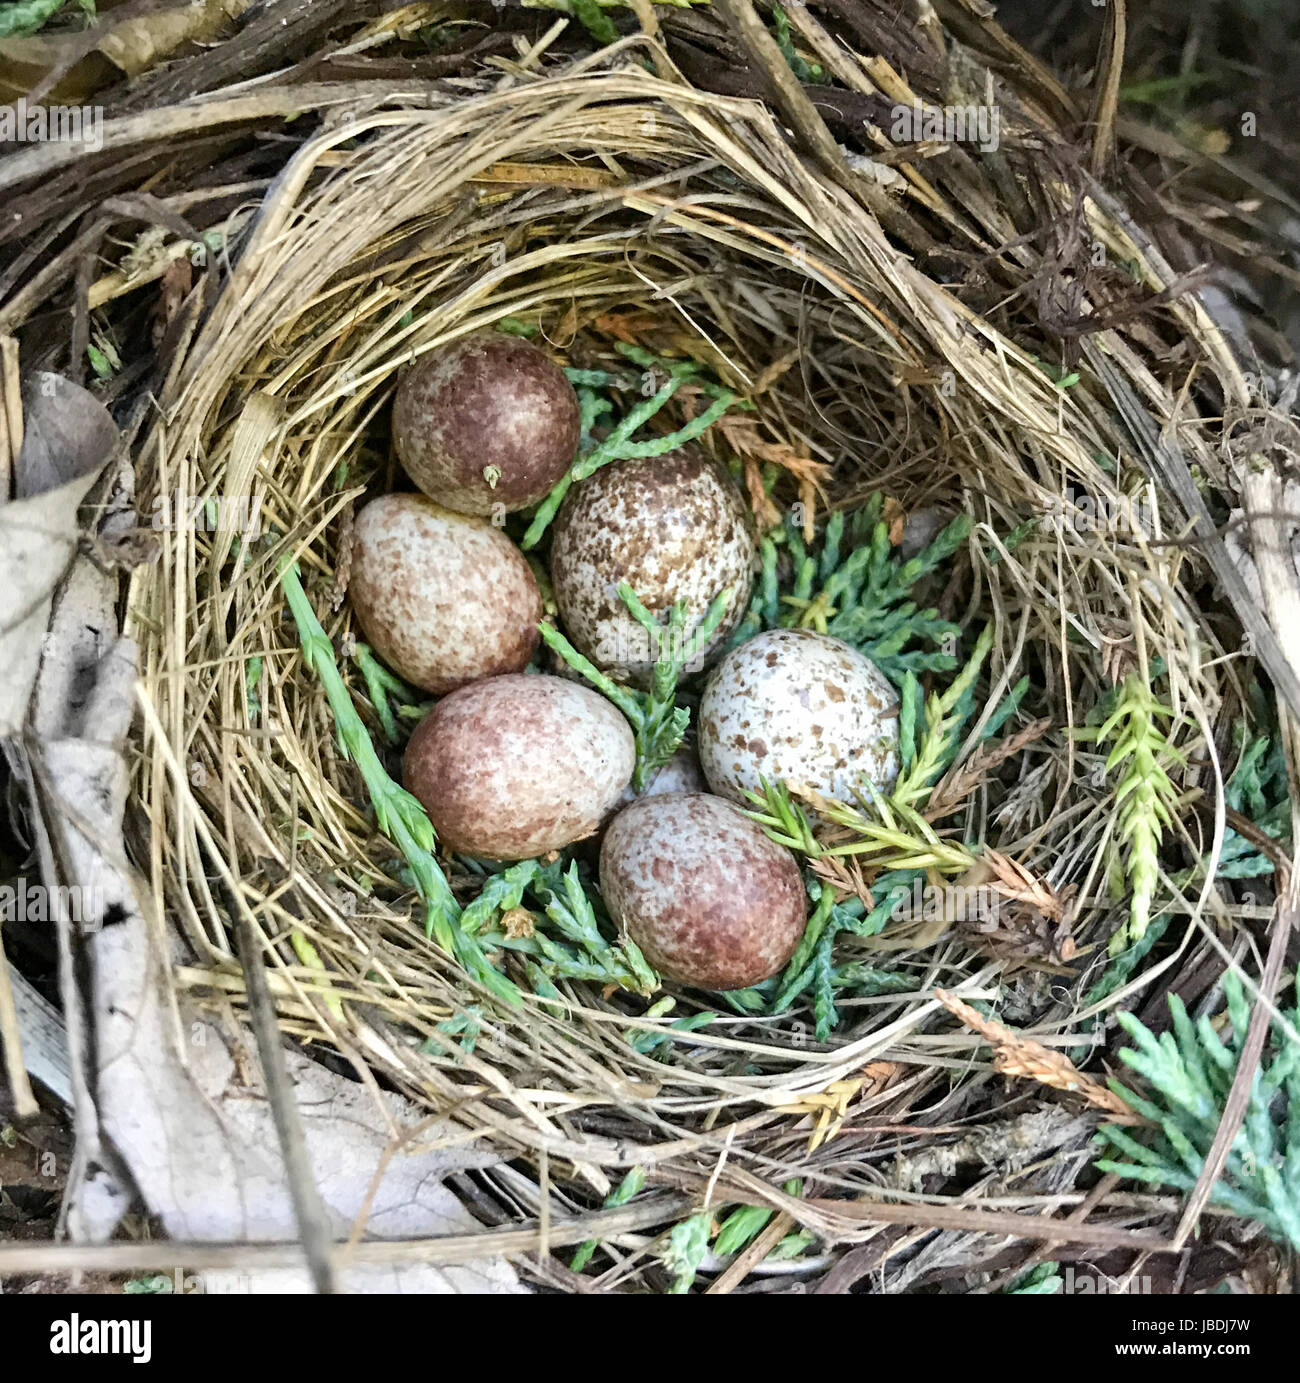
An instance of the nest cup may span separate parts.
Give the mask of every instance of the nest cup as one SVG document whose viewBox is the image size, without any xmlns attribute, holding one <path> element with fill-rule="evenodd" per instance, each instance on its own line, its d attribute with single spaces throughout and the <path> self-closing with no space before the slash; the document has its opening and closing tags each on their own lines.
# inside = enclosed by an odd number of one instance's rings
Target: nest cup
<svg viewBox="0 0 1300 1383">
<path fill-rule="evenodd" d="M 355 627 L 345 598 L 347 525 L 363 493 L 403 483 L 387 448 L 387 412 L 402 367 L 445 342 L 512 318 L 539 324 L 539 342 L 566 363 L 590 349 L 592 321 L 634 308 L 657 342 L 705 363 L 725 385 L 752 399 L 767 434 L 831 467 L 821 498 L 792 476 L 777 489 L 780 499 L 851 507 L 874 491 L 974 520 L 950 608 L 971 634 L 994 624 L 979 700 L 989 706 L 1028 672 L 1038 713 L 1067 724 L 1072 704 L 1103 689 L 1111 620 L 1119 610 L 1142 631 L 1146 658 L 1165 658 L 1176 700 L 1202 711 L 1236 695 L 1214 631 L 1201 619 L 1178 551 L 1159 546 L 1165 495 L 1145 488 L 1147 527 L 1134 532 L 1042 521 L 1070 485 L 1120 507 L 1134 475 L 1131 445 L 1095 391 L 1065 388 L 1038 364 L 1043 330 L 1023 301 L 986 321 L 949 288 L 953 259 L 904 252 L 880 225 L 887 206 L 908 207 L 883 164 L 853 194 L 799 155 L 765 107 L 698 92 L 639 70 L 592 69 L 455 98 L 428 110 L 382 108 L 335 123 L 302 147 L 267 196 L 215 304 L 177 366 L 142 454 L 142 509 L 164 494 L 188 513 L 197 497 L 218 501 L 213 524 L 163 531 L 161 560 L 132 574 L 128 631 L 141 643 L 146 702 L 134 795 L 136 853 L 191 954 L 171 982 L 199 1005 L 242 1001 L 230 909 L 243 909 L 275 957 L 274 991 L 285 1032 L 332 1047 L 509 1155 L 550 1154 L 601 1193 L 637 1162 L 705 1174 L 730 1142 L 771 1185 L 802 1160 L 812 1098 L 883 1060 L 900 1063 L 889 1082 L 857 1086 L 856 1115 L 876 1118 L 979 1075 L 970 1035 L 936 1034 L 936 985 L 978 996 L 999 965 L 954 935 L 890 956 L 916 977 L 913 990 L 858 1003 L 830 1043 L 815 1043 L 806 1009 L 759 1019 L 725 1012 L 659 1061 L 628 1041 L 672 1021 L 638 1019 L 645 1002 L 566 983 L 563 1010 L 527 996 L 520 1010 L 492 1001 L 423 930 L 424 909 L 375 821 L 356 769 L 340 752 L 321 680 L 306 664 L 278 573 L 292 558 L 362 713 L 366 687 L 339 650 Z M 1030 758 L 1018 781 L 972 808 L 967 834 L 1027 862 L 1055 885 L 1094 898 L 1108 812 L 1080 757 L 1055 751 Z M 1174 275 L 1097 187 L 1083 200 L 1018 150 L 1017 133 L 1045 137 L 1029 113 L 1006 108 L 1000 153 L 977 176 L 1033 176 L 1042 195 L 1082 206 L 1090 232 L 1155 293 Z M 999 238 L 997 199 L 962 206 L 939 179 L 923 193 L 958 249 L 976 254 Z M 1111 369 L 1160 425 L 1173 405 L 1140 341 L 1101 331 Z M 1240 378 L 1195 298 L 1170 301 L 1160 325 L 1220 380 Z M 1088 1017 L 1074 985 L 1038 992 L 1036 1033 L 1068 1033 Z M 1074 934 L 1102 955 L 1117 912 L 1106 902 L 1081 905 Z M 1189 459 L 1214 475 L 1208 430 L 1187 428 Z M 1028 280 L 1038 261 L 1009 250 L 1011 270 Z M 467 1014 L 477 1034 L 470 1050 L 455 1027 Z M 695 1010 L 681 994 L 674 1019 Z"/>
</svg>

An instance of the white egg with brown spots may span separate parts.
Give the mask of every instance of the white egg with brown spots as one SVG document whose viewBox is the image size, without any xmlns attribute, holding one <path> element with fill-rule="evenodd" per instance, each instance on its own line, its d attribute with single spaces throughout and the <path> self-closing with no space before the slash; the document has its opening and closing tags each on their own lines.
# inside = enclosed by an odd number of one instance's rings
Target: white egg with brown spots
<svg viewBox="0 0 1300 1383">
<path fill-rule="evenodd" d="M 391 494 L 376 499 L 360 510 L 353 531 L 348 595 L 364 636 L 392 670 L 417 687 L 440 694 L 485 677 L 519 671 L 529 663 L 537 643 L 542 604 L 536 580 L 524 556 L 501 530 L 483 519 L 448 510 L 419 494 Z"/>
<path fill-rule="evenodd" d="M 686 672 L 700 671 L 716 659 L 746 607 L 752 582 L 756 551 L 745 500 L 727 470 L 695 448 L 681 448 L 660 456 L 612 462 L 572 488 L 554 524 L 549 568 L 561 621 L 572 643 L 598 667 L 638 686 L 648 685 L 657 651 L 651 635 L 632 616 L 617 591 L 625 581 L 653 615 L 662 619 L 677 601 L 686 602 Z M 696 645 L 688 640 L 722 590 L 730 590 L 724 617 L 711 638 Z"/>
<path fill-rule="evenodd" d="M 518 860 L 540 856 L 591 835 L 610 812 L 629 782 L 635 762 L 635 742 L 627 721 L 612 703 L 591 688 L 546 675 L 509 675 L 478 681 L 442 698 L 414 730 L 403 759 L 403 785 L 422 802 L 444 847 L 475 857 L 496 860 Z"/>
<path fill-rule="evenodd" d="M 840 640 L 808 630 L 780 629 L 762 633 L 731 650 L 712 672 L 700 703 L 697 752 L 712 791 L 749 805 L 745 790 L 761 791 L 761 779 L 805 786 L 828 798 L 851 802 L 866 783 L 883 790 L 891 786 L 899 774 L 898 696 L 891 682 L 871 661 Z"/>
</svg>

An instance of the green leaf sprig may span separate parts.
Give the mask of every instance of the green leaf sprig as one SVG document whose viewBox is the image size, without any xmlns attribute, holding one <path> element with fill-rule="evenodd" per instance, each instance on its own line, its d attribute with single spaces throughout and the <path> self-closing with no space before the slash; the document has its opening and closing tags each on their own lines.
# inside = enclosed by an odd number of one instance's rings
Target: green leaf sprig
<svg viewBox="0 0 1300 1383">
<path fill-rule="evenodd" d="M 419 801 L 391 779 L 378 756 L 336 664 L 332 643 L 321 625 L 303 587 L 297 564 L 287 557 L 280 563 L 279 578 L 298 629 L 304 663 L 320 680 L 332 712 L 340 751 L 358 766 L 380 830 L 400 850 L 426 906 L 426 934 L 433 936 L 446 954 L 456 957 L 469 974 L 502 1000 L 515 1006 L 523 1000 L 517 987 L 490 964 L 480 945 L 460 925 L 461 910 L 432 852 L 437 841 L 433 826 Z"/>
<path fill-rule="evenodd" d="M 1099 728 L 1086 727 L 1076 732 L 1079 738 L 1113 744 L 1104 766 L 1107 773 L 1124 768 L 1114 795 L 1118 818 L 1118 832 L 1126 848 L 1125 868 L 1132 894 L 1128 921 L 1112 935 L 1109 948 L 1112 957 L 1142 939 L 1146 932 L 1159 877 L 1159 847 L 1177 797 L 1165 765 L 1183 760 L 1159 722 L 1172 719 L 1173 712 L 1157 700 L 1146 677 L 1139 668 L 1126 676 L 1113 712 Z"/>
<path fill-rule="evenodd" d="M 735 394 L 700 377 L 701 366 L 692 360 L 667 362 L 642 349 L 620 342 L 616 348 L 633 362 L 664 373 L 665 381 L 652 395 L 631 407 L 609 432 L 607 436 L 580 455 L 538 507 L 520 544 L 526 552 L 537 545 L 550 525 L 572 485 L 606 465 L 621 460 L 663 455 L 700 436 L 737 401 Z M 652 419 L 688 380 L 713 397 L 708 407 L 677 430 L 663 436 L 635 440 L 635 434 Z M 583 435 L 588 436 L 602 414 L 612 411 L 611 403 L 593 391 L 597 387 L 620 383 L 619 377 L 607 372 L 567 371 L 571 381 L 575 380 L 580 402 Z"/>
<path fill-rule="evenodd" d="M 649 692 L 641 692 L 616 683 L 574 648 L 557 627 L 545 621 L 538 626 L 543 639 L 567 664 L 582 675 L 619 708 L 631 724 L 636 742 L 636 764 L 632 780 L 635 791 L 642 792 L 658 769 L 669 760 L 679 747 L 689 724 L 689 712 L 676 704 L 677 687 L 683 669 L 692 661 L 698 649 L 705 647 L 727 613 L 731 588 L 719 592 L 694 630 L 686 633 L 687 605 L 678 601 L 669 612 L 666 625 L 659 622 L 625 581 L 617 589 L 632 616 L 645 628 L 657 650 Z"/>
<path fill-rule="evenodd" d="M 1220 1031 L 1207 1015 L 1192 1020 L 1178 995 L 1168 996 L 1172 1027 L 1158 1038 L 1130 1013 L 1120 1010 L 1116 1016 L 1136 1046 L 1122 1050 L 1119 1057 L 1149 1084 L 1153 1095 L 1147 1100 L 1113 1079 L 1110 1087 L 1154 1128 L 1147 1142 L 1141 1141 L 1138 1132 L 1106 1124 L 1099 1132 L 1119 1156 L 1099 1160 L 1099 1169 L 1149 1184 L 1186 1191 L 1195 1187 L 1216 1134 L 1241 1055 L 1250 1019 L 1250 1006 L 1239 974 L 1228 969 L 1222 978 L 1229 1026 Z M 1257 1221 L 1271 1237 L 1300 1251 L 1300 1047 L 1275 1020 L 1267 1048 L 1252 1083 L 1248 1108 L 1223 1170 L 1210 1193 L 1210 1204 Z M 1291 1017 L 1300 1024 L 1300 1007 Z"/>
</svg>

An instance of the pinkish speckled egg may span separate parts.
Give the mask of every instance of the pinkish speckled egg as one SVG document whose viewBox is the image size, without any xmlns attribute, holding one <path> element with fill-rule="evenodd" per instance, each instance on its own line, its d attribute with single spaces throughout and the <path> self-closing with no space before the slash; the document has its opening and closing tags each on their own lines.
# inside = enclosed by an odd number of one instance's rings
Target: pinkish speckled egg
<svg viewBox="0 0 1300 1383">
<path fill-rule="evenodd" d="M 573 487 L 555 522 L 549 567 L 562 624 L 575 646 L 602 669 L 638 685 L 647 686 L 656 654 L 651 635 L 631 616 L 617 590 L 625 581 L 653 615 L 663 618 L 677 600 L 686 601 L 688 639 L 720 591 L 730 589 L 727 612 L 714 636 L 698 648 L 687 645 L 687 672 L 706 668 L 724 645 L 746 607 L 753 578 L 755 548 L 744 498 L 727 471 L 696 449 L 684 448 L 656 457 L 613 462 Z"/>
<path fill-rule="evenodd" d="M 628 784 L 635 762 L 635 741 L 626 719 L 606 698 L 589 688 L 546 675 L 509 675 L 478 681 L 443 698 L 418 725 L 408 744 L 403 763 L 403 785 L 423 803 L 444 847 L 476 857 L 497 860 L 534 858 L 593 834 Z"/>
<path fill-rule="evenodd" d="M 416 686 L 439 694 L 478 679 L 519 670 L 528 665 L 537 642 L 542 603 L 536 580 L 524 556 L 502 531 L 485 520 L 450 511 L 418 494 L 394 494 L 378 498 L 362 508 L 354 525 L 349 597 L 366 640 L 395 672 Z"/>
<path fill-rule="evenodd" d="M 892 684 L 871 661 L 840 640 L 808 630 L 780 629 L 762 633 L 731 650 L 712 672 L 701 701 L 698 724 L 698 747 L 701 765 L 713 791 L 748 805 L 744 789 L 760 790 L 760 777 L 806 786 L 827 797 L 850 802 L 863 781 L 885 790 L 897 779 L 899 768 L 898 696 Z"/>
<path fill-rule="evenodd" d="M 563 476 L 575 457 L 581 421 L 576 393 L 559 365 L 530 343 L 501 332 L 484 330 L 450 343 L 418 359 L 403 376 L 394 402 L 393 443 L 406 471 L 421 490 L 451 509 L 477 515 L 511 512 L 540 501 Z"/>
<path fill-rule="evenodd" d="M 783 969 L 804 932 L 806 917 L 805 890 L 794 855 L 769 839 L 759 826 L 728 801 L 699 793 L 644 796 L 623 809 L 609 826 L 601 849 L 599 873 L 602 895 L 611 916 L 641 949 L 649 963 L 668 979 L 704 989 L 729 990 L 756 984 Z"/>
</svg>

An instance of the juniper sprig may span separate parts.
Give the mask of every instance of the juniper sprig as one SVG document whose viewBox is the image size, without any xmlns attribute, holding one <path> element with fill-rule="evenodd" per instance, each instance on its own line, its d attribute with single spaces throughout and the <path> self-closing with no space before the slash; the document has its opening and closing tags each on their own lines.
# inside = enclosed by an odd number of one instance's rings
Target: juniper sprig
<svg viewBox="0 0 1300 1383">
<path fill-rule="evenodd" d="M 666 1244 L 661 1252 L 661 1260 L 673 1279 L 667 1289 L 667 1294 L 687 1294 L 708 1251 L 712 1220 L 712 1212 L 702 1211 L 677 1224 L 669 1233 Z"/>
<path fill-rule="evenodd" d="M 646 1178 L 644 1168 L 636 1166 L 629 1171 L 611 1194 L 605 1198 L 603 1205 L 604 1209 L 616 1208 L 630 1202 L 644 1187 Z M 580 1272 L 586 1268 L 599 1245 L 598 1240 L 592 1239 L 583 1242 L 576 1251 L 570 1265 L 571 1271 Z"/>
<path fill-rule="evenodd" d="M 399 737 L 390 699 L 397 703 L 399 716 L 417 718 L 427 711 L 431 703 L 421 702 L 419 694 L 377 660 L 366 643 L 355 642 L 352 648 L 352 657 L 366 684 L 368 698 L 373 706 L 386 742 L 391 745 L 396 743 Z"/>
<path fill-rule="evenodd" d="M 963 729 L 974 709 L 974 687 L 984 661 L 992 646 L 994 631 L 991 622 L 979 635 L 971 655 L 960 673 L 942 693 L 932 693 L 925 706 L 925 725 L 910 761 L 903 769 L 892 795 L 893 802 L 901 806 L 909 806 L 926 800 L 934 784 L 956 755 Z M 909 672 L 900 703 L 900 743 L 914 714 L 912 708 L 919 699 L 919 687 L 913 674 Z"/>
<path fill-rule="evenodd" d="M 827 519 L 817 552 L 810 552 L 797 525 L 789 520 L 760 541 L 760 577 L 732 646 L 763 629 L 779 627 L 809 628 L 837 637 L 858 649 L 899 685 L 907 672 L 948 671 L 957 665 L 949 649 L 960 633 L 957 625 L 940 617 L 937 609 L 919 607 L 912 594 L 918 583 L 941 568 L 968 540 L 971 520 L 963 514 L 954 519 L 918 555 L 906 560 L 890 541 L 889 525 L 883 519 L 883 496 L 877 493 L 849 517 L 838 510 Z M 786 548 L 789 571 L 783 588 L 779 548 Z"/>
<path fill-rule="evenodd" d="M 1114 710 L 1100 727 L 1078 731 L 1079 737 L 1113 744 L 1105 763 L 1107 774 L 1123 765 L 1123 773 L 1115 790 L 1118 833 L 1127 847 L 1125 865 L 1132 896 L 1128 922 L 1111 936 L 1110 953 L 1115 956 L 1145 935 L 1159 877 L 1159 847 L 1177 795 L 1166 770 L 1166 763 L 1183 760 L 1158 722 L 1172 719 L 1173 712 L 1157 700 L 1141 670 L 1134 670 L 1123 682 Z"/>
<path fill-rule="evenodd" d="M 477 897 L 466 906 L 460 922 L 464 932 L 477 938 L 485 951 L 501 949 L 521 956 L 531 977 L 545 981 L 538 993 L 553 999 L 559 996 L 553 983 L 561 978 L 613 986 L 647 996 L 659 988 L 660 981 L 634 942 L 626 936 L 611 942 L 605 933 L 614 930 L 608 922 L 603 930 L 592 899 L 599 898 L 577 861 L 544 863 L 534 859 L 511 864 L 488 876 Z M 528 895 L 541 910 L 540 917 L 528 908 L 532 933 L 512 935 L 498 926 L 505 914 L 522 908 Z M 551 923 L 558 937 L 549 936 L 540 924 L 542 916 Z"/>
<path fill-rule="evenodd" d="M 734 393 L 701 378 L 701 366 L 693 360 L 665 361 L 642 349 L 620 342 L 616 349 L 649 372 L 664 375 L 664 382 L 653 394 L 632 406 L 601 440 L 592 442 L 588 434 L 601 414 L 612 411 L 609 401 L 593 391 L 599 387 L 615 387 L 630 382 L 604 371 L 566 371 L 578 390 L 586 440 L 590 443 L 537 508 L 520 546 L 526 551 L 536 546 L 553 520 L 571 486 L 606 465 L 620 460 L 663 455 L 699 437 L 737 401 Z M 635 434 L 649 422 L 687 381 L 694 384 L 713 400 L 701 413 L 667 435 L 638 439 Z"/>
<path fill-rule="evenodd" d="M 1250 1019 L 1250 1007 L 1240 977 L 1230 969 L 1222 977 L 1228 1022 L 1222 1030 L 1205 1015 L 1193 1021 L 1176 993 L 1168 996 L 1173 1029 L 1156 1038 L 1133 1014 L 1120 1010 L 1116 1016 L 1136 1045 L 1120 1052 L 1121 1059 L 1151 1085 L 1151 1098 L 1143 1098 L 1114 1080 L 1110 1088 L 1155 1128 L 1145 1143 L 1133 1132 L 1106 1124 L 1099 1133 L 1126 1161 L 1111 1157 L 1097 1162 L 1102 1170 L 1149 1184 L 1190 1191 L 1196 1184 L 1219 1127 L 1240 1058 Z M 1210 1192 L 1210 1203 L 1257 1221 L 1270 1236 L 1300 1251 L 1300 1046 L 1275 1020 L 1269 1046 L 1252 1081 L 1249 1106 L 1220 1178 Z M 1292 1023 L 1300 1022 L 1298 1007 Z"/>
<path fill-rule="evenodd" d="M 763 827 L 772 840 L 803 852 L 814 858 L 851 856 L 864 857 L 871 863 L 887 869 L 936 869 L 946 873 L 960 873 L 971 867 L 976 856 L 960 842 L 940 836 L 919 811 L 891 796 L 879 793 L 864 794 L 859 806 L 837 801 L 804 789 L 798 793 L 825 820 L 852 832 L 856 838 L 827 846 L 818 841 L 808 814 L 786 785 L 763 782 L 763 791 L 747 793 L 754 806 L 746 813 Z"/>
<path fill-rule="evenodd" d="M 1244 717 L 1233 724 L 1234 739 L 1240 752 L 1237 765 L 1225 788 L 1226 806 L 1246 816 L 1267 835 L 1286 844 L 1291 837 L 1291 805 L 1285 757 L 1281 739 L 1270 726 L 1252 736 Z M 1273 861 L 1230 827 L 1225 834 L 1216 877 L 1226 879 L 1248 879 L 1272 875 L 1275 869 Z"/>
<path fill-rule="evenodd" d="M 556 626 L 544 621 L 538 626 L 542 638 L 559 657 L 588 680 L 623 712 L 633 728 L 637 752 L 632 787 L 640 793 L 656 772 L 679 748 L 689 724 L 689 711 L 676 703 L 676 690 L 683 670 L 708 642 L 726 614 L 731 592 L 729 587 L 720 592 L 694 630 L 686 633 L 687 608 L 685 602 L 678 602 L 670 609 L 666 624 L 659 622 L 625 581 L 620 583 L 617 590 L 634 618 L 646 629 L 657 652 L 649 692 L 641 692 L 616 683 L 576 650 Z"/>
<path fill-rule="evenodd" d="M 426 908 L 426 933 L 434 937 L 445 953 L 458 959 L 466 971 L 502 1000 L 514 1005 L 522 1001 L 518 989 L 489 963 L 479 944 L 460 926 L 460 908 L 432 853 L 437 841 L 433 827 L 420 802 L 391 779 L 378 756 L 336 664 L 332 643 L 321 625 L 303 587 L 297 564 L 286 556 L 279 566 L 279 578 L 298 629 L 305 666 L 319 678 L 332 711 L 340 751 L 358 766 L 375 814 L 377 827 L 401 851 Z"/>
</svg>

